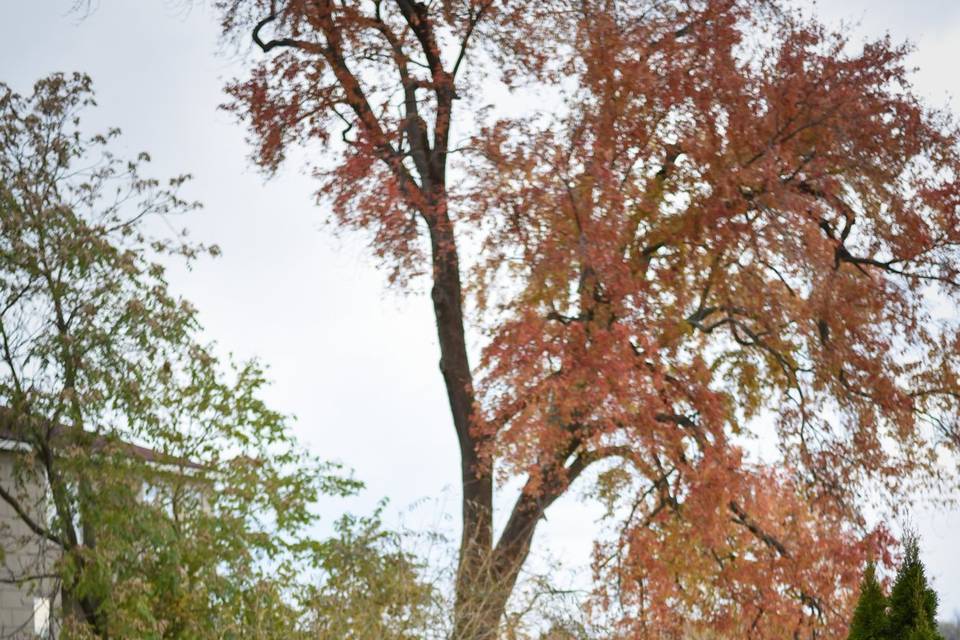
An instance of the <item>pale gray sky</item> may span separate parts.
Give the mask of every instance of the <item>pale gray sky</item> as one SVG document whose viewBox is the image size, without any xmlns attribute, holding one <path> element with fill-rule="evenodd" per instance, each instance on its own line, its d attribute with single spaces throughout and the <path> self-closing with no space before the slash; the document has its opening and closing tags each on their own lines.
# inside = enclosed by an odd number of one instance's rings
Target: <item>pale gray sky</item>
<svg viewBox="0 0 960 640">
<path fill-rule="evenodd" d="M 93 77 L 100 106 L 87 115 L 87 127 L 117 126 L 125 131 L 120 147 L 129 154 L 149 150 L 159 177 L 187 171 L 196 176 L 188 194 L 205 202 L 205 209 L 185 221 L 196 239 L 221 244 L 223 258 L 198 264 L 191 273 L 176 268 L 170 275 L 172 286 L 197 305 L 209 336 L 241 357 L 257 356 L 269 365 L 273 383 L 268 398 L 277 409 L 297 415 L 296 432 L 319 456 L 348 463 L 370 488 L 357 500 L 329 505 L 331 518 L 344 506 L 366 511 L 382 496 L 390 496 L 396 511 L 422 498 L 441 497 L 441 502 L 420 507 L 413 520 L 430 521 L 458 510 L 456 445 L 438 370 L 432 316 L 426 296 L 399 296 L 388 291 L 357 237 L 335 240 L 322 225 L 323 212 L 313 204 L 314 182 L 299 172 L 295 157 L 275 180 L 267 181 L 249 166 L 243 129 L 218 109 L 223 82 L 242 69 L 238 62 L 218 53 L 216 16 L 199 2 L 186 14 L 177 0 L 98 0 L 96 10 L 83 20 L 68 12 L 74 0 L 6 1 L 0 79 L 25 92 L 36 78 L 56 70 L 88 72 Z M 915 81 L 920 92 L 939 105 L 960 92 L 960 0 L 836 0 L 817 4 L 815 10 L 831 22 L 850 21 L 854 41 L 888 32 L 897 39 L 910 38 L 919 48 L 912 61 L 920 67 Z M 925 558 L 942 600 L 941 615 L 950 617 L 960 604 L 960 512 L 915 513 L 913 519 L 923 537 Z M 554 555 L 575 566 L 588 560 L 595 510 L 569 496 L 553 507 L 538 535 Z"/>
</svg>

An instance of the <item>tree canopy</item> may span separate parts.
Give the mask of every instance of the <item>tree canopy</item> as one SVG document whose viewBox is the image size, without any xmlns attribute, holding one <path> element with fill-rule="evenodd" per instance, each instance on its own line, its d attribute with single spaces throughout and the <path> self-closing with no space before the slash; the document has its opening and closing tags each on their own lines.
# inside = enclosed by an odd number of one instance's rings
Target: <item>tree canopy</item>
<svg viewBox="0 0 960 640">
<path fill-rule="evenodd" d="M 544 512 L 580 476 L 599 479 L 598 491 L 611 500 L 610 528 L 596 540 L 597 603 L 616 613 L 616 630 L 628 637 L 653 637 L 699 626 L 736 637 L 843 637 L 861 565 L 891 543 L 884 528 L 869 529 L 861 511 L 874 487 L 891 496 L 914 482 L 936 484 L 939 454 L 960 447 L 957 320 L 938 311 L 960 301 L 960 152 L 956 126 L 948 113 L 925 106 L 910 86 L 906 47 L 884 38 L 858 45 L 780 0 L 561 0 L 556 2 L 219 0 L 225 37 L 253 40 L 262 53 L 247 76 L 229 85 L 230 109 L 248 124 L 255 162 L 272 172 L 295 145 L 315 150 L 320 193 L 338 227 L 361 230 L 398 287 L 429 281 L 444 379 L 462 460 L 463 530 L 455 618 L 457 640 L 491 639 Z M 524 484 L 499 534 L 492 516 L 495 467 Z M 747 454 L 751 436 L 776 440 L 776 459 L 761 461 Z M 519 114 L 497 103 L 507 88 L 537 103 Z M 471 364 L 468 336 L 481 356 Z"/>
<path fill-rule="evenodd" d="M 247 638 L 292 637 L 303 615 L 291 605 L 306 568 L 318 564 L 322 549 L 306 533 L 316 516 L 312 508 L 319 495 L 353 492 L 359 484 L 306 453 L 289 434 L 286 418 L 263 403 L 264 370 L 255 362 L 231 364 L 218 358 L 214 345 L 202 343 L 196 309 L 168 290 L 161 261 L 179 256 L 189 260 L 217 249 L 192 245 L 169 224 L 175 215 L 196 208 L 177 194 L 185 175 L 163 183 L 143 175 L 147 154 L 128 161 L 115 156 L 109 148 L 118 131 L 88 136 L 79 124 L 82 111 L 94 103 L 90 79 L 83 75 L 54 74 L 37 82 L 30 95 L 20 95 L 0 83 L 0 422 L 5 439 L 16 441 L 13 475 L 0 479 L 0 498 L 15 510 L 29 538 L 41 541 L 37 561 L 11 577 L 26 590 L 41 588 L 63 607 L 51 612 L 60 637 Z"/>
</svg>

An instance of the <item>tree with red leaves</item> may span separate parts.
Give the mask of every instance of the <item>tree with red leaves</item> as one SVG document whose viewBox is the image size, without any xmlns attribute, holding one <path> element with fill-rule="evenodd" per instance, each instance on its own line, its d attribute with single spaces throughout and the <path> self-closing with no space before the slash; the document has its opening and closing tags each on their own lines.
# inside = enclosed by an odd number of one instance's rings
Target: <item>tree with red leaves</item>
<svg viewBox="0 0 960 640">
<path fill-rule="evenodd" d="M 910 50 L 884 39 L 857 46 L 779 0 L 448 0 L 423 3 L 406 0 L 219 0 L 226 38 L 251 38 L 264 54 L 248 76 L 229 85 L 230 108 L 249 125 L 257 164 L 276 169 L 292 146 L 318 147 L 320 189 L 339 227 L 363 230 L 397 286 L 429 280 L 444 378 L 462 463 L 462 530 L 453 631 L 456 640 L 493 639 L 543 512 L 583 476 L 609 504 L 611 528 L 596 541 L 596 597 L 625 637 L 673 637 L 703 629 L 734 638 L 843 638 L 860 572 L 869 557 L 885 558 L 892 537 L 868 526 L 861 510 L 877 492 L 900 501 L 907 485 L 933 487 L 943 475 L 937 456 L 960 447 L 957 319 L 941 312 L 960 301 L 960 139 L 949 115 L 923 106 L 911 88 L 904 60 Z M 494 467 L 525 483 L 498 535 L 493 524 Z M 485 109 L 505 87 L 539 100 L 546 110 Z M 746 454 L 751 436 L 777 443 L 775 460 Z M 468 360 L 468 326 L 482 353 L 479 363 Z"/>
</svg>

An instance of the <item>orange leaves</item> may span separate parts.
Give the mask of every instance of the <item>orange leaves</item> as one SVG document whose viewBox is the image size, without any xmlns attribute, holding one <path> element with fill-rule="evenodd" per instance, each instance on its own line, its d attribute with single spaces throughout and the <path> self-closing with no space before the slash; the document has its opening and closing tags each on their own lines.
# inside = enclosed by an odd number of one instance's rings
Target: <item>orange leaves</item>
<svg viewBox="0 0 960 640">
<path fill-rule="evenodd" d="M 958 322 L 941 311 L 960 305 L 960 139 L 952 119 L 924 107 L 912 92 L 904 63 L 907 49 L 884 39 L 855 48 L 842 37 L 775 0 L 505 3 L 467 0 L 437 4 L 288 2 L 267 23 L 281 53 L 231 89 L 236 110 L 249 121 L 259 163 L 271 170 L 291 144 L 318 141 L 334 160 L 316 170 L 338 226 L 367 232 L 374 253 L 404 285 L 412 274 L 433 275 L 438 328 L 448 389 L 466 461 L 479 452 L 481 476 L 498 459 L 507 474 L 527 475 L 527 498 L 555 499 L 584 468 L 600 461 L 620 464 L 599 491 L 604 499 L 635 499 L 610 510 L 626 521 L 615 545 L 618 569 L 603 569 L 604 587 L 619 583 L 636 615 L 624 621 L 631 632 L 713 624 L 736 637 L 778 638 L 799 636 L 838 637 L 857 564 L 887 541 L 883 534 L 858 535 L 863 497 L 874 482 L 896 492 L 917 476 L 934 483 L 940 470 L 933 461 L 943 445 L 960 450 L 960 359 Z M 776 442 L 780 460 L 771 468 L 750 467 L 736 447 L 740 437 L 759 432 Z M 468 369 L 460 292 L 471 294 L 483 343 L 479 369 Z M 225 0 L 227 29 L 264 24 L 267 0 Z M 537 110 L 486 107 L 504 93 L 491 78 L 528 89 Z M 447 170 L 453 151 L 465 151 L 463 166 Z"/>
<path fill-rule="evenodd" d="M 809 637 L 815 633 L 839 638 L 845 636 L 847 604 L 857 585 L 857 568 L 869 558 L 886 557 L 882 551 L 892 540 L 882 528 L 861 539 L 828 504 L 815 503 L 784 473 L 762 468 L 740 468 L 733 459 L 724 465 L 705 464 L 687 472 L 689 496 L 681 510 L 660 513 L 653 519 L 638 518 L 625 524 L 618 541 L 602 549 L 596 567 L 601 580 L 600 595 L 628 613 L 620 621 L 623 638 L 669 638 L 709 630 L 721 637 L 753 637 L 762 638 Z"/>
<path fill-rule="evenodd" d="M 908 380 L 920 362 L 932 359 L 925 282 L 936 283 L 956 303 L 960 295 L 955 279 L 957 219 L 957 139 L 911 96 L 902 63 L 905 49 L 880 40 L 855 53 L 821 26 L 783 13 L 763 23 L 753 2 L 734 2 L 691 16 L 666 3 L 662 13 L 635 24 L 611 12 L 578 24 L 569 55 L 580 58 L 579 89 L 555 123 L 533 131 L 514 125 L 473 170 L 487 190 L 477 201 L 496 268 L 507 255 L 522 257 L 523 265 L 497 284 L 507 318 L 492 321 L 481 383 L 490 429 L 515 472 L 535 475 L 544 455 L 572 442 L 586 452 L 628 446 L 640 477 L 652 483 L 665 468 L 685 477 L 666 501 L 677 522 L 658 528 L 645 520 L 629 539 L 644 572 L 663 578 L 651 619 L 663 624 L 710 593 L 736 638 L 750 630 L 734 625 L 757 616 L 756 637 L 783 637 L 824 624 L 837 634 L 849 584 L 818 584 L 817 571 L 863 559 L 851 550 L 866 548 L 847 523 L 859 519 L 857 498 L 872 479 L 897 487 L 891 468 L 907 476 L 932 472 L 927 454 L 944 441 L 920 426 L 926 420 L 947 430 L 957 408 L 945 400 L 956 390 L 957 368 L 934 402 Z M 768 545 L 747 522 L 728 523 L 730 500 L 743 500 L 756 517 L 796 544 L 795 557 L 775 559 L 769 576 L 756 568 L 716 570 L 717 558 L 698 556 L 690 575 L 709 576 L 709 588 L 685 594 L 674 585 L 689 540 L 739 556 L 759 553 Z M 751 417 L 773 410 L 785 459 L 810 488 L 786 477 L 727 467 L 731 437 L 753 427 Z M 802 588 L 837 599 L 836 612 L 821 612 Z M 780 530 L 780 519 L 806 524 Z M 922 170 L 936 157 L 942 170 Z M 774 610 L 760 614 L 764 599 Z"/>
</svg>

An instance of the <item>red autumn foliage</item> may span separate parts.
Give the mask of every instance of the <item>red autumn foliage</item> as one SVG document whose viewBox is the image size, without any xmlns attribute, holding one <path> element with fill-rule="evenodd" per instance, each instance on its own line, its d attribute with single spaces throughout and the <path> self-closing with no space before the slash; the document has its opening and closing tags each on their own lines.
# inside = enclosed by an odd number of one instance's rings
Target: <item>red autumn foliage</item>
<svg viewBox="0 0 960 640">
<path fill-rule="evenodd" d="M 957 321 L 939 312 L 960 298 L 960 139 L 950 116 L 922 105 L 909 84 L 905 48 L 884 39 L 858 47 L 778 0 L 612 0 L 388 2 L 221 0 L 224 29 L 230 37 L 250 34 L 266 55 L 247 79 L 230 85 L 231 109 L 249 123 L 257 163 L 272 171 L 290 146 L 318 143 L 330 164 L 317 170 L 339 226 L 367 230 L 374 251 L 402 287 L 417 274 L 430 277 L 444 375 L 463 459 L 463 535 L 454 627 L 457 639 L 492 638 L 544 510 L 580 476 L 596 479 L 617 524 L 597 545 L 597 601 L 617 613 L 617 631 L 628 637 L 674 637 L 700 627 L 734 638 L 843 637 L 860 568 L 868 557 L 885 556 L 890 536 L 867 528 L 862 512 L 872 487 L 898 498 L 909 482 L 931 487 L 941 473 L 936 456 L 960 448 Z M 493 461 L 526 483 L 498 539 L 492 529 Z M 500 83 L 518 87 L 549 110 L 496 119 L 481 108 L 499 94 Z M 463 290 L 472 292 L 483 356 L 475 368 L 467 357 Z M 777 444 L 778 459 L 759 462 L 743 453 L 751 433 Z M 454 126 L 465 163 L 450 167 Z"/>
</svg>

